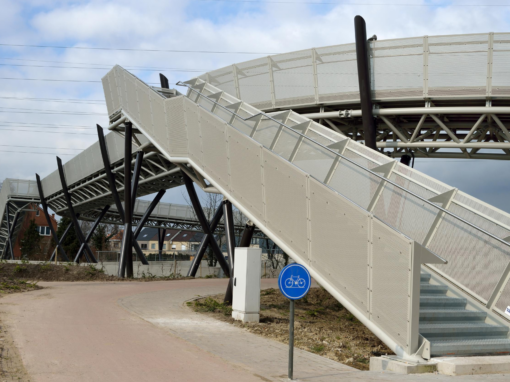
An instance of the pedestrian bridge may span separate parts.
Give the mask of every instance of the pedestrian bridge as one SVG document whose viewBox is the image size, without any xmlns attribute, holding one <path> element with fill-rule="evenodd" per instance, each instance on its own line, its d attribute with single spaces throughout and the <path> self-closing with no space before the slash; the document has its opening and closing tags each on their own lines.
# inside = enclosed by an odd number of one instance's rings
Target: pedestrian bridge
<svg viewBox="0 0 510 382">
<path fill-rule="evenodd" d="M 384 123 L 376 152 L 358 142 L 359 95 L 355 86 L 355 57 L 352 44 L 313 49 L 259 59 L 211 72 L 183 83 L 185 94 L 150 86 L 117 65 L 102 79 L 110 121 L 106 141 L 118 191 L 122 191 L 122 137 L 133 127 L 132 165 L 136 166 L 135 153 L 145 152 L 137 197 L 180 185 L 185 175 L 207 192 L 221 193 L 295 261 L 307 267 L 313 277 L 400 357 L 417 360 L 444 355 L 509 354 L 510 298 L 510 215 L 457 189 L 392 159 L 410 151 L 423 156 L 482 158 L 508 154 L 507 103 L 510 96 L 508 77 L 502 75 L 510 60 L 510 34 L 444 36 L 371 42 L 374 99 L 380 101 L 377 114 Z M 81 214 L 113 203 L 98 142 L 63 166 L 74 208 Z M 56 172 L 41 180 L 46 201 L 58 214 L 67 214 L 64 190 Z M 492 147 L 480 145 L 489 133 L 494 139 Z M 448 127 L 449 120 L 466 124 Z M 405 127 L 414 121 L 418 124 L 411 131 Z M 338 105 L 349 106 L 339 111 Z"/>
</svg>

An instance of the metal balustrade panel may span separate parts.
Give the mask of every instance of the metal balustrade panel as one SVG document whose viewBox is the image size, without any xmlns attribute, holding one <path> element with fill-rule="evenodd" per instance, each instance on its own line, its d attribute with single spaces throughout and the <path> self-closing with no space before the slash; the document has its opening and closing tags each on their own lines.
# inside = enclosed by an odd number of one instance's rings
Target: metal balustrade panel
<svg viewBox="0 0 510 382">
<path fill-rule="evenodd" d="M 202 166 L 202 154 L 200 126 L 200 110 L 198 106 L 192 102 L 185 102 L 186 112 L 186 124 L 188 139 L 188 152 L 189 156 L 197 165 Z"/>
<path fill-rule="evenodd" d="M 176 98 L 164 100 L 167 120 L 167 124 L 164 131 L 167 135 L 168 147 L 169 145 L 171 156 L 184 157 L 188 155 L 188 131 L 187 127 L 190 122 L 186 119 L 188 115 L 186 111 L 191 107 L 196 108 L 196 106 L 188 99 L 184 97 L 178 97 Z"/>
<path fill-rule="evenodd" d="M 428 64 L 429 80 L 429 96 L 457 96 L 461 95 L 468 96 L 477 95 L 482 96 L 486 95 L 487 70 L 488 34 L 481 34 L 479 35 L 439 36 L 429 36 L 428 40 L 429 50 Z"/>
<path fill-rule="evenodd" d="M 165 99 L 155 92 L 151 91 L 149 94 L 149 98 L 152 124 L 151 122 L 151 133 L 148 134 L 153 136 L 157 142 L 164 145 L 165 149 L 170 151 L 170 141 L 168 134 L 169 126 L 167 122 L 165 107 Z M 181 116 L 180 120 L 184 122 L 182 106 L 182 101 L 178 103 L 181 108 L 173 113 Z M 172 118 L 177 118 L 177 115 L 172 115 Z"/>
<path fill-rule="evenodd" d="M 266 149 L 263 149 L 264 192 L 266 217 L 266 226 L 276 234 L 299 256 L 302 261 L 308 261 L 307 220 L 307 207 L 306 174 Z"/>
<path fill-rule="evenodd" d="M 267 148 L 270 148 L 273 141 L 277 133 L 281 126 L 280 124 L 272 120 L 267 119 L 263 119 L 258 126 L 253 137 L 257 141 Z"/>
<path fill-rule="evenodd" d="M 365 209 L 367 209 L 374 196 L 381 179 L 344 160 L 340 160 L 340 161 L 330 180 L 329 185 L 331 187 L 348 199 Z"/>
<path fill-rule="evenodd" d="M 270 80 L 268 59 L 264 57 L 258 59 L 252 60 L 236 65 L 240 94 L 240 98 L 245 102 L 259 108 L 272 108 L 271 87 Z"/>
<path fill-rule="evenodd" d="M 371 49 L 369 50 L 371 58 L 371 87 L 374 99 L 423 97 L 423 37 L 415 38 L 373 41 L 370 43 Z"/>
<path fill-rule="evenodd" d="M 510 96 L 510 78 L 508 69 L 510 66 L 510 33 L 495 33 L 493 40 L 493 53 L 492 76 L 492 87 L 491 94 L 495 96 Z"/>
<path fill-rule="evenodd" d="M 202 109 L 200 118 L 203 159 L 203 168 L 209 173 L 213 174 L 217 182 L 226 190 L 230 191 L 230 178 L 229 174 L 228 149 L 227 138 L 225 132 L 226 123 L 220 120 L 215 116 Z"/>
<path fill-rule="evenodd" d="M 293 152 L 300 138 L 299 134 L 291 130 L 283 129 L 279 138 L 275 146 L 272 151 L 279 155 L 284 159 L 288 160 Z"/>
<path fill-rule="evenodd" d="M 315 101 L 315 82 L 312 58 L 313 58 L 312 50 L 306 50 L 286 54 L 282 54 L 272 59 L 274 63 L 273 66 L 273 73 L 275 92 L 275 107 L 282 107 L 313 104 Z"/>
<path fill-rule="evenodd" d="M 335 159 L 336 155 L 317 145 L 307 140 L 304 140 L 297 151 L 295 159 L 291 162 L 306 172 L 320 181 L 324 181 Z"/>
<path fill-rule="evenodd" d="M 137 86 L 137 96 L 138 100 L 139 108 L 140 121 L 144 129 L 150 134 L 154 134 L 154 129 L 152 121 L 151 103 L 150 99 L 149 94 L 152 90 L 145 86 Z"/>
<path fill-rule="evenodd" d="M 111 115 L 115 111 L 112 94 L 111 89 L 110 78 L 110 71 L 108 74 L 104 76 L 101 80 L 104 91 L 105 96 L 105 100 L 107 108 L 108 115 Z"/>
<path fill-rule="evenodd" d="M 507 282 L 506 286 L 505 286 L 499 299 L 496 304 L 496 308 L 500 310 L 500 312 L 505 312 L 508 307 L 510 307 L 510 282 Z M 503 317 L 507 317 L 508 315 L 507 313 L 503 313 Z"/>
<path fill-rule="evenodd" d="M 316 48 L 319 103 L 332 103 L 344 101 L 359 101 L 359 87 L 357 71 L 356 53 L 355 44 L 339 45 L 326 47 Z"/>
<path fill-rule="evenodd" d="M 244 206 L 255 216 L 261 221 L 265 221 L 264 210 L 263 185 L 261 159 L 261 149 L 260 145 L 242 133 L 230 127 L 228 131 L 231 189 L 232 195 L 238 200 L 242 201 Z"/>
<path fill-rule="evenodd" d="M 125 93 L 127 102 L 122 107 L 127 107 L 127 111 L 134 120 L 138 122 L 140 121 L 139 116 L 139 112 L 137 96 L 136 87 L 136 82 L 137 82 L 133 76 L 126 72 L 124 74 L 125 89 Z"/>
<path fill-rule="evenodd" d="M 453 217 L 445 216 L 428 246 L 431 251 L 448 260 L 448 264 L 435 267 L 459 284 L 470 290 L 484 303 L 489 299 L 505 268 L 510 261 L 509 248 L 505 245 L 460 221 Z M 463 212 L 453 204 L 449 210 L 454 213 Z"/>
<path fill-rule="evenodd" d="M 311 244 L 310 265 L 315 269 L 352 303 L 359 308 L 362 313 L 368 317 L 369 313 L 369 256 L 370 232 L 368 228 L 370 224 L 370 214 L 342 198 L 336 193 L 313 179 L 310 179 L 310 240 Z"/>
<path fill-rule="evenodd" d="M 372 227 L 371 284 L 370 288 L 371 320 L 381 327 L 384 332 L 407 351 L 411 333 L 408 333 L 408 326 L 410 306 L 410 290 L 412 262 L 412 246 L 411 241 L 377 220 L 372 218 Z"/>
<path fill-rule="evenodd" d="M 230 94 L 236 94 L 236 89 L 234 77 L 234 69 L 232 65 L 220 69 L 209 72 L 199 77 L 203 80 L 210 83 L 215 86 L 221 87 L 225 91 Z"/>
<path fill-rule="evenodd" d="M 421 244 L 423 243 L 435 220 L 438 213 L 437 209 L 414 196 L 401 190 L 390 184 L 386 184 L 373 210 L 374 215 L 387 224 Z M 403 178 L 397 174 L 393 174 L 389 179 L 397 184 L 406 188 L 416 194 L 427 199 L 436 195 L 432 192 Z"/>
</svg>

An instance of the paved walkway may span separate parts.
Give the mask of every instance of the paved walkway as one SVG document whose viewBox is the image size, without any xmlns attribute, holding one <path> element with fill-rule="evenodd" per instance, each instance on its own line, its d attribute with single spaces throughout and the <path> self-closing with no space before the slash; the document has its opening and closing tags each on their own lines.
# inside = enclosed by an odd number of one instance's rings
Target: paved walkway
<svg viewBox="0 0 510 382">
<path fill-rule="evenodd" d="M 225 290 L 226 280 L 194 280 L 139 283 L 40 283 L 46 289 L 0 298 L 0 315 L 10 329 L 32 381 L 77 382 L 92 381 L 96 382 L 135 381 L 157 382 L 162 381 L 285 381 L 288 346 L 252 334 L 243 330 L 190 311 L 182 302 L 200 295 L 219 293 Z M 295 377 L 302 381 L 369 381 L 420 380 L 424 381 L 469 380 L 508 380 L 508 376 L 485 376 L 454 378 L 435 375 L 404 376 L 363 372 L 304 351 L 296 350 Z M 263 287 L 276 286 L 275 280 L 263 280 Z"/>
</svg>

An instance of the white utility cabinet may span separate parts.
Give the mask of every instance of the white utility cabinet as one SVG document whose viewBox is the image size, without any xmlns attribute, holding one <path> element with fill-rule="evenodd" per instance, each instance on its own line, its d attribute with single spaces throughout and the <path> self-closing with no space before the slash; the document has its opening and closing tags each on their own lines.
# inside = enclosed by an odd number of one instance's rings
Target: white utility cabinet
<svg viewBox="0 0 510 382">
<path fill-rule="evenodd" d="M 235 320 L 240 320 L 244 322 L 259 322 L 261 278 L 261 254 L 262 250 L 259 248 L 252 248 L 240 247 L 235 249 L 235 261 L 233 294 L 232 309 L 233 307 L 232 316 Z"/>
</svg>

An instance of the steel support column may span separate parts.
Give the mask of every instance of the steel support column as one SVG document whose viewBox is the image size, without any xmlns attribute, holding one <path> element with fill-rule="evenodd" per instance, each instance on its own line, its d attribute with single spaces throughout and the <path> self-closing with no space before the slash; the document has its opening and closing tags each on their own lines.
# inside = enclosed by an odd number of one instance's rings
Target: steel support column
<svg viewBox="0 0 510 382">
<path fill-rule="evenodd" d="M 360 16 L 356 16 L 354 20 L 355 26 L 356 53 L 358 74 L 360 99 L 361 104 L 363 128 L 364 132 L 365 145 L 373 150 L 377 150 L 376 145 L 376 128 L 372 110 L 373 108 L 372 104 L 369 67 L 369 58 L 367 50 L 367 45 L 366 24 L 364 19 Z"/>
<path fill-rule="evenodd" d="M 67 184 L 62 163 L 61 158 L 57 157 L 58 170 L 65 199 L 68 209 L 70 215 L 74 225 L 76 234 L 81 245 L 85 244 L 85 254 L 89 261 L 96 263 L 98 263 L 94 256 L 90 248 L 86 242 L 73 207 L 72 202 L 70 195 L 68 191 Z M 58 242 L 58 238 L 55 233 L 56 242 Z M 52 225 L 50 223 L 50 229 L 52 229 Z"/>
<path fill-rule="evenodd" d="M 115 177 L 111 170 L 111 166 L 107 150 L 107 148 L 103 130 L 100 125 L 96 125 L 97 129 L 99 145 L 105 170 L 106 177 L 108 181 L 110 190 L 116 206 L 120 218 L 124 225 L 125 221 L 124 209 L 117 191 Z M 148 262 L 139 246 L 134 237 L 133 236 L 132 242 L 136 252 L 141 261 L 144 265 L 148 265 Z"/>
<path fill-rule="evenodd" d="M 187 275 L 189 277 L 195 277 L 201 262 L 209 244 L 211 240 L 215 240 L 214 236 L 211 238 L 209 235 L 205 234 L 204 235 L 197 250 L 197 253 L 191 265 Z M 223 204 L 221 204 L 216 211 L 211 221 L 209 227 L 213 235 L 220 221 L 223 216 Z"/>
<path fill-rule="evenodd" d="M 223 200 L 224 214 L 224 222 L 225 232 L 227 240 L 227 251 L 229 260 L 230 272 L 230 278 L 228 286 L 225 295 L 224 299 L 224 303 L 228 304 L 232 304 L 233 284 L 234 275 L 235 257 L 235 249 L 236 245 L 235 238 L 233 216 L 233 211 L 231 202 L 227 200 Z"/>
<path fill-rule="evenodd" d="M 196 215 L 199 221 L 202 228 L 203 232 L 211 238 L 215 239 L 214 238 L 202 208 L 191 179 L 184 171 L 181 171 L 183 178 L 188 194 Z M 227 262 L 224 258 L 220 248 L 215 240 L 210 240 L 209 242 L 216 257 L 225 274 L 230 278 L 230 271 L 229 266 Z"/>
<path fill-rule="evenodd" d="M 70 261 L 65 251 L 60 242 L 51 222 L 51 220 L 48 211 L 48 207 L 45 198 L 39 174 L 36 174 L 36 181 L 39 195 L 43 211 L 44 214 L 54 240 L 57 245 L 56 249 L 60 251 L 62 259 L 65 261 Z"/>
<path fill-rule="evenodd" d="M 238 247 L 249 247 L 255 230 L 255 225 L 250 221 L 249 220 L 246 224 L 241 237 Z"/>
<path fill-rule="evenodd" d="M 85 247 L 86 244 L 87 246 L 89 241 L 92 237 L 94 232 L 97 228 L 100 222 L 110 208 L 110 205 L 106 205 L 103 209 L 100 214 L 95 221 L 90 231 L 87 235 L 85 239 L 85 243 L 83 243 L 80 247 L 76 256 L 74 260 L 74 262 L 79 263 L 79 260 L 82 253 Z"/>
<path fill-rule="evenodd" d="M 162 261 L 162 254 L 164 241 L 166 233 L 166 229 L 164 229 L 158 228 L 158 251 L 159 261 Z"/>
<path fill-rule="evenodd" d="M 57 244 L 51 256 L 49 261 L 51 262 L 54 261 L 57 251 L 58 247 L 62 245 L 70 229 L 73 225 L 72 221 L 67 227 L 64 232 L 62 236 L 57 243 Z M 68 262 L 69 262 L 69 260 L 66 255 L 65 259 L 62 260 Z M 77 214 L 77 217 L 79 217 L 79 214 Z"/>
<path fill-rule="evenodd" d="M 166 190 L 162 189 L 157 194 L 140 220 L 133 234 L 134 241 L 135 240 L 136 240 L 141 231 L 154 209 L 161 199 L 166 192 Z"/>
<path fill-rule="evenodd" d="M 124 214 L 124 232 L 121 253 L 121 260 L 119 264 L 119 271 L 118 276 L 132 278 L 133 276 L 132 235 L 132 216 L 131 173 L 132 136 L 132 122 L 125 122 L 124 139 L 125 146 L 124 147 L 124 203 L 125 207 Z"/>
</svg>

